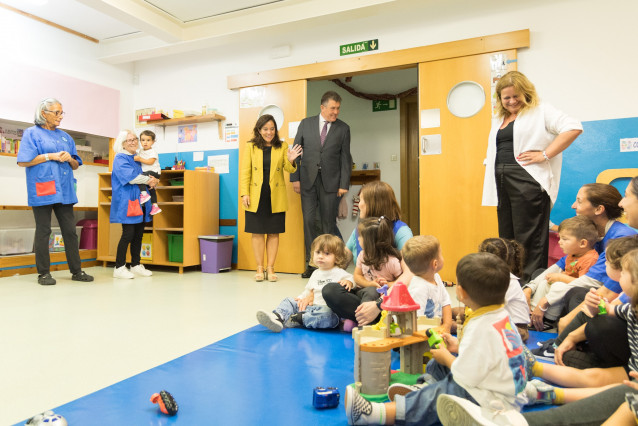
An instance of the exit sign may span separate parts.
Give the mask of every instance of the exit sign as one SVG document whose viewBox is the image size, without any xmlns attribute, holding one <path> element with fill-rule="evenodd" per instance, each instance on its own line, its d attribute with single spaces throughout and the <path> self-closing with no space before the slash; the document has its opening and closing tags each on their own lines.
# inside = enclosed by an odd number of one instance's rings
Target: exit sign
<svg viewBox="0 0 638 426">
<path fill-rule="evenodd" d="M 348 55 L 353 54 L 376 50 L 378 50 L 378 39 L 373 39 L 375 40 L 371 40 L 354 43 L 343 45 L 340 46 L 340 56 Z"/>
<path fill-rule="evenodd" d="M 396 110 L 397 108 L 396 103 L 396 99 L 391 99 L 393 100 L 380 100 L 372 101 L 372 107 L 373 112 L 385 111 L 392 110 Z"/>
</svg>

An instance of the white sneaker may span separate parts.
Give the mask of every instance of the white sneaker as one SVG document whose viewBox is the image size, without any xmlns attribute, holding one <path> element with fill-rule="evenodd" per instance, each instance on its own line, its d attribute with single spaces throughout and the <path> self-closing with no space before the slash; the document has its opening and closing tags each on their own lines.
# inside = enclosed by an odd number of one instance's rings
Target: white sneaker
<svg viewBox="0 0 638 426">
<path fill-rule="evenodd" d="M 148 270 L 141 264 L 138 265 L 130 268 L 130 272 L 136 275 L 147 277 L 152 276 L 152 272 Z"/>
<path fill-rule="evenodd" d="M 117 268 L 114 269 L 113 276 L 115 278 L 127 279 L 131 279 L 135 276 L 130 272 L 126 266 L 125 264 L 124 266 Z"/>
<path fill-rule="evenodd" d="M 501 401 L 494 401 L 491 408 L 485 408 L 473 403 L 466 399 L 451 395 L 443 394 L 437 398 L 437 412 L 440 422 L 445 426 L 457 426 L 461 425 L 466 426 L 493 426 L 498 425 L 527 426 L 528 424 L 524 417 L 516 409 L 505 409 Z"/>
<path fill-rule="evenodd" d="M 265 310 L 260 310 L 256 312 L 256 317 L 259 323 L 274 332 L 281 332 L 283 328 L 283 321 L 278 315 L 273 312 L 263 311 Z"/>
</svg>

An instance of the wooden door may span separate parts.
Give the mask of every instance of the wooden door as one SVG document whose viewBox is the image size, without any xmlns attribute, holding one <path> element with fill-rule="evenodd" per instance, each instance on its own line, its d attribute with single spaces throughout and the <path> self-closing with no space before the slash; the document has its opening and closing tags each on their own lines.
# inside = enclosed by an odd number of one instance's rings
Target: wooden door
<svg viewBox="0 0 638 426">
<path fill-rule="evenodd" d="M 401 177 L 401 199 L 400 197 L 401 205 L 402 219 L 411 229 L 414 235 L 420 235 L 419 194 L 419 121 L 418 96 L 414 95 L 407 98 L 401 99 L 400 108 L 400 133 L 401 147 L 400 151 Z"/>
<path fill-rule="evenodd" d="M 278 130 L 280 138 L 290 145 L 294 143 L 294 135 L 289 135 L 289 124 L 301 121 L 306 115 L 307 91 L 307 80 L 297 80 L 293 81 L 259 86 L 258 95 L 254 96 L 257 100 L 258 106 L 242 106 L 240 100 L 239 121 L 239 168 L 241 173 L 243 153 L 246 146 L 246 142 L 252 138 L 254 126 L 263 107 L 269 105 L 276 105 L 283 111 L 284 119 L 283 124 Z M 289 181 L 289 174 L 284 172 L 288 195 L 289 206 L 286 215 L 286 233 L 280 234 L 279 243 L 279 249 L 275 266 L 275 272 L 302 273 L 305 269 L 305 255 L 303 225 L 300 196 L 294 192 Z M 256 266 L 251 242 L 252 234 L 244 233 L 245 219 L 245 211 L 241 205 L 241 194 L 238 194 L 238 256 L 237 265 L 238 269 L 254 270 Z M 240 89 L 240 98 L 242 90 L 251 90 L 255 88 Z"/>
<path fill-rule="evenodd" d="M 482 239 L 498 236 L 496 208 L 481 206 L 485 167 L 483 163 L 486 156 L 487 142 L 491 124 L 491 81 L 490 54 L 480 54 L 419 64 L 419 110 L 440 109 L 440 127 L 420 128 L 420 137 L 431 135 L 441 135 L 441 153 L 432 155 L 420 154 L 420 221 L 421 235 L 432 234 L 440 240 L 445 263 L 441 276 L 447 280 L 455 280 L 455 269 L 459 259 L 469 253 L 475 252 Z M 457 84 L 465 81 L 473 81 L 481 85 L 485 93 L 485 105 L 476 115 L 466 118 L 455 117 L 447 108 L 448 92 Z M 510 61 L 516 59 L 516 50 L 504 51 Z M 510 70 L 516 69 L 514 60 L 508 66 Z"/>
</svg>

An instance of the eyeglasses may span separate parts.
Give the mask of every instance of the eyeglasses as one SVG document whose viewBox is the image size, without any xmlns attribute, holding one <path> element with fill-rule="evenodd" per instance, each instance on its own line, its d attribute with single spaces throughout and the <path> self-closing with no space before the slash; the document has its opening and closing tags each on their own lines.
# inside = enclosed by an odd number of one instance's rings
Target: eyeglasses
<svg viewBox="0 0 638 426">
<path fill-rule="evenodd" d="M 134 143 L 138 141 L 138 138 L 133 138 L 135 139 L 126 139 L 125 142 L 130 143 Z"/>
<path fill-rule="evenodd" d="M 64 116 L 65 114 L 65 112 L 63 111 L 57 111 L 43 110 L 46 112 L 52 113 L 57 117 Z"/>
</svg>

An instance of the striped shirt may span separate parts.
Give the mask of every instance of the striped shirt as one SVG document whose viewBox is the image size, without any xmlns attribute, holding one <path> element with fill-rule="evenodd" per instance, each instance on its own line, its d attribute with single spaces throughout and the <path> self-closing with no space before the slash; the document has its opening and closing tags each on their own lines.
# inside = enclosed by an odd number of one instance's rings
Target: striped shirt
<svg viewBox="0 0 638 426">
<path fill-rule="evenodd" d="M 615 306 L 615 313 L 617 317 L 627 322 L 627 329 L 628 341 L 631 353 L 628 366 L 631 371 L 638 371 L 638 319 L 630 303 Z"/>
</svg>

